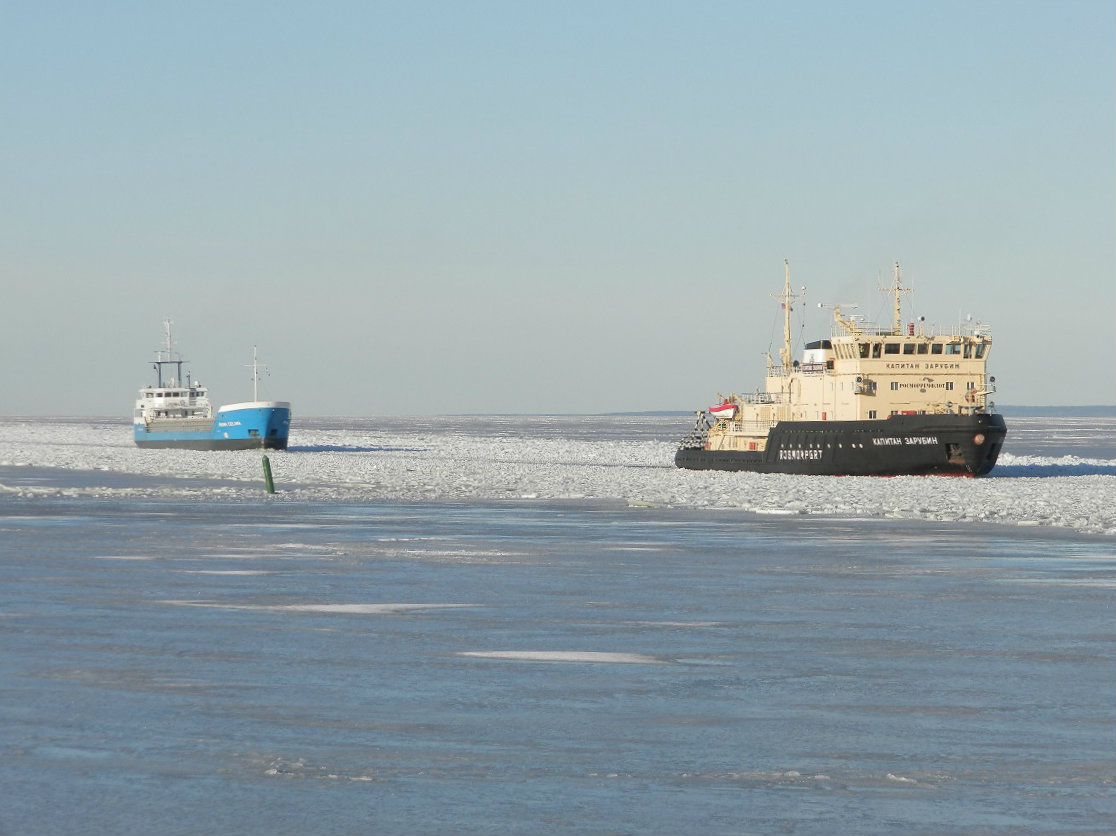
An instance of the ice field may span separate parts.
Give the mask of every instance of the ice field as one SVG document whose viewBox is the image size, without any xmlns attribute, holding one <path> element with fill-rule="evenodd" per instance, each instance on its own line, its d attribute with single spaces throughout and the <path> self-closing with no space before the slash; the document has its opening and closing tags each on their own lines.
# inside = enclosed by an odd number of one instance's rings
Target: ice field
<svg viewBox="0 0 1116 836">
<path fill-rule="evenodd" d="M 819 477 L 683 471 L 672 466 L 676 443 L 693 421 L 685 416 L 487 416 L 400 418 L 299 418 L 296 413 L 288 450 L 268 452 L 276 486 L 275 501 L 332 501 L 395 500 L 417 501 L 566 500 L 615 502 L 637 507 L 732 509 L 762 514 L 813 514 L 837 517 L 979 522 L 1054 527 L 1116 535 L 1116 418 L 1009 418 L 1006 446 L 991 477 L 973 480 L 932 477 Z M 79 496 L 181 497 L 246 497 L 258 495 L 263 486 L 261 453 L 141 450 L 132 445 L 130 425 L 121 420 L 0 418 L 1 491 L 28 497 L 65 491 Z M 76 472 L 63 488 L 51 480 L 41 483 L 21 468 L 58 468 Z M 117 477 L 144 477 L 140 483 Z"/>
</svg>

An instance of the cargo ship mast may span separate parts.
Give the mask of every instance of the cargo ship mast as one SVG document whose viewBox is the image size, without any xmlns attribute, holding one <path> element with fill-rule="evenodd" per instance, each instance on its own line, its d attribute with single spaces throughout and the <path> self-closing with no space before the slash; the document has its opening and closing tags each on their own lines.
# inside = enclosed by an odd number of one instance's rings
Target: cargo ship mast
<svg viewBox="0 0 1116 836">
<path fill-rule="evenodd" d="M 252 362 L 248 367 L 252 369 L 253 391 L 253 401 L 259 401 L 259 395 L 258 391 L 261 373 L 261 368 L 266 375 L 268 367 L 266 365 L 259 363 L 257 355 L 257 346 L 253 345 L 253 358 Z"/>
<path fill-rule="evenodd" d="M 157 374 L 157 385 L 160 389 L 166 386 L 182 386 L 182 366 L 185 361 L 180 355 L 176 356 L 173 348 L 172 325 L 172 319 L 164 318 L 165 349 L 156 351 L 156 360 L 152 362 Z M 176 375 L 164 383 L 163 371 L 163 365 L 176 367 Z"/>
</svg>

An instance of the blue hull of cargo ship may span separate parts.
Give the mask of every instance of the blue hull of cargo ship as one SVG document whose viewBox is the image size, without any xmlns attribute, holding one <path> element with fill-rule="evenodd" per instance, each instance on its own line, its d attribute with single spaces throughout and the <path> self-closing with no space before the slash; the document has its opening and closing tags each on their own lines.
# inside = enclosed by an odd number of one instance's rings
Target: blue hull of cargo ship
<svg viewBox="0 0 1116 836">
<path fill-rule="evenodd" d="M 254 402 L 220 407 L 214 420 L 166 419 L 154 419 L 148 422 L 137 421 L 134 425 L 134 441 L 138 447 L 202 450 L 286 449 L 291 419 L 290 405 L 283 402 Z"/>
</svg>

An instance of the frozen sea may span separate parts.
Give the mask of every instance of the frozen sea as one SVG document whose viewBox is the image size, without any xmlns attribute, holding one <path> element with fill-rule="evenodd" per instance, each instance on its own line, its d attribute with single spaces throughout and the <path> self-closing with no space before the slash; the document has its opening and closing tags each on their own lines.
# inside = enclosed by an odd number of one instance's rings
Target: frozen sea
<svg viewBox="0 0 1116 836">
<path fill-rule="evenodd" d="M 138 450 L 125 420 L 0 417 L 0 834 L 770 834 L 1084 834 L 1116 831 L 1116 418 L 1012 418 L 1001 462 L 988 479 L 791 477 L 678 471 L 671 463 L 676 441 L 693 421 L 685 416 L 510 416 L 299 419 L 288 450 L 268 452 L 277 493 L 264 492 L 261 454 Z"/>
</svg>

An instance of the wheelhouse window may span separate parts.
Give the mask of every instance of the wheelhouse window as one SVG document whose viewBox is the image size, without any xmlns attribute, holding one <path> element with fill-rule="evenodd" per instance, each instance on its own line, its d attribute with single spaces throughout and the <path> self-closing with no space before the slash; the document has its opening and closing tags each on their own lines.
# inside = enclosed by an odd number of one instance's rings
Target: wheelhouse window
<svg viewBox="0 0 1116 836">
<path fill-rule="evenodd" d="M 903 346 L 903 355 L 914 355 L 916 347 L 914 343 L 904 343 Z"/>
<path fill-rule="evenodd" d="M 881 351 L 882 347 L 881 343 L 872 343 L 872 358 L 881 358 Z"/>
<path fill-rule="evenodd" d="M 933 343 L 931 346 L 931 354 L 935 355 L 939 355 L 943 353 L 943 345 L 940 343 Z"/>
<path fill-rule="evenodd" d="M 927 354 L 930 346 L 926 343 L 919 343 L 917 346 L 917 354 Z"/>
<path fill-rule="evenodd" d="M 885 344 L 884 353 L 888 355 L 896 355 L 900 353 L 900 343 L 892 343 L 890 342 Z"/>
</svg>

